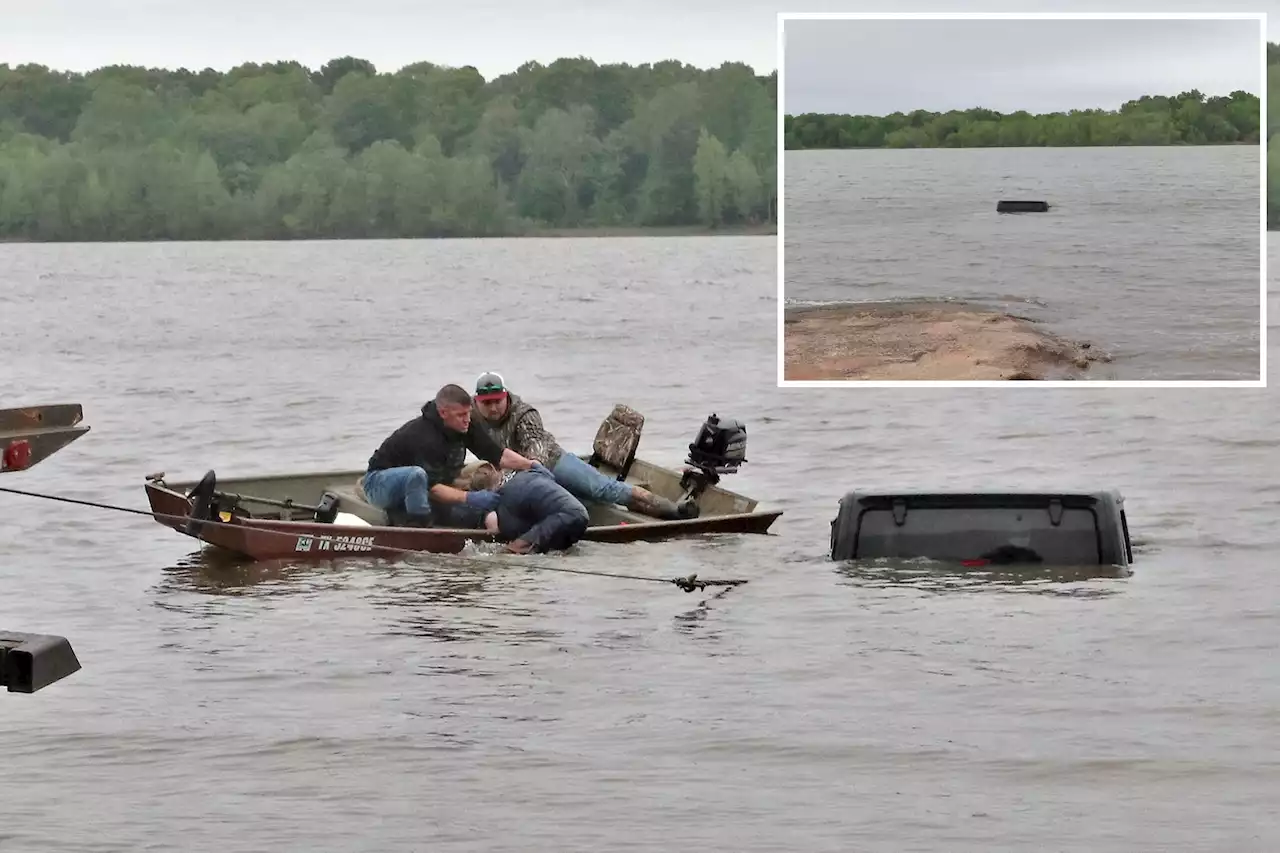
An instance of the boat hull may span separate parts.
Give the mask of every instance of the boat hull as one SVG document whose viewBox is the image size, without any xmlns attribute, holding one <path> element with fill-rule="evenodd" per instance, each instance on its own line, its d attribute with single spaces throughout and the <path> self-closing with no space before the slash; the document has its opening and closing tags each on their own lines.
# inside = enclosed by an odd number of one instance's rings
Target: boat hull
<svg viewBox="0 0 1280 853">
<path fill-rule="evenodd" d="M 498 542 L 497 536 L 484 530 L 388 526 L 382 513 L 366 504 L 352 488 L 362 472 L 336 472 L 217 481 L 221 508 L 207 521 L 192 523 L 193 501 L 186 496 L 195 483 L 165 483 L 161 474 L 147 479 L 145 488 L 150 508 L 159 523 L 211 545 L 253 560 L 328 560 L 355 556 L 395 558 L 408 552 L 459 553 L 470 543 Z M 766 534 L 782 511 L 755 511 L 756 501 L 714 486 L 698 499 L 703 512 L 698 518 L 666 521 L 635 514 L 619 506 L 589 506 L 592 518 L 583 540 L 616 544 L 643 541 L 656 541 L 710 534 Z M 665 495 L 678 483 L 680 474 L 637 460 L 627 480 L 643 482 L 646 487 Z M 361 518 L 362 524 L 330 523 L 316 520 L 309 508 L 326 493 L 340 493 L 340 509 Z M 254 503 L 254 498 L 294 504 L 289 508 Z"/>
</svg>

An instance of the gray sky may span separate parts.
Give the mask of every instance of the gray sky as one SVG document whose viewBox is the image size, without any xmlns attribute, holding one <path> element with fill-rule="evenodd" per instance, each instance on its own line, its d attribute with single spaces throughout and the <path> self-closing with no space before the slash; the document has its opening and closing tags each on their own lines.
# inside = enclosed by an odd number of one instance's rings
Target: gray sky
<svg viewBox="0 0 1280 853">
<path fill-rule="evenodd" d="M 879 0 L 808 0 L 802 3 L 773 0 L 654 0 L 644 3 L 609 0 L 449 0 L 219 0 L 0 0 L 0 63 L 36 62 L 65 70 L 85 70 L 115 63 L 165 67 L 227 68 L 246 61 L 297 60 L 313 68 L 334 57 L 349 54 L 367 58 L 388 71 L 422 59 L 446 65 L 474 65 L 488 78 L 511 71 L 527 60 L 551 61 L 562 56 L 587 56 L 599 62 L 650 62 L 672 57 L 706 68 L 729 60 L 747 62 L 761 74 L 775 70 L 778 11 L 1063 11 L 1115 11 L 1114 0 Z M 1280 0 L 1129 0 L 1124 11 L 1271 11 L 1270 38 L 1280 41 Z"/>
<path fill-rule="evenodd" d="M 1224 95 L 1239 88 L 1260 96 L 1264 93 L 1259 57 L 1259 25 L 1258 21 L 1160 20 L 790 20 L 785 22 L 785 109 L 787 113 L 824 112 L 878 115 L 922 109 L 934 111 L 983 107 L 1007 113 L 1022 109 L 1037 113 L 1096 108 L 1113 109 L 1144 94 L 1171 95 L 1196 88 L 1208 95 Z"/>
</svg>

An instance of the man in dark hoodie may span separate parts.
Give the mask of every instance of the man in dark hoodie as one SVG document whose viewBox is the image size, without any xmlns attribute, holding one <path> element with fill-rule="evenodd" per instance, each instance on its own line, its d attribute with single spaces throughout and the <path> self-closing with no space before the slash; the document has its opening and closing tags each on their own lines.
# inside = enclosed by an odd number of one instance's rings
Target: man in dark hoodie
<svg viewBox="0 0 1280 853">
<path fill-rule="evenodd" d="M 519 554 L 566 550 L 579 541 L 589 527 L 589 513 L 581 502 L 557 483 L 552 472 L 536 461 L 530 470 L 512 472 L 506 478 L 490 464 L 481 461 L 470 473 L 469 488 L 474 491 L 492 491 L 500 495 L 496 509 L 485 516 L 485 527 L 508 542 L 507 549 Z"/>
<path fill-rule="evenodd" d="M 422 406 L 422 413 L 395 430 L 370 457 L 361 485 L 369 502 L 387 512 L 390 522 L 397 526 L 481 528 L 485 515 L 497 507 L 500 498 L 492 491 L 469 491 L 456 488 L 454 483 L 463 469 L 468 450 L 493 465 L 516 470 L 529 470 L 532 461 L 498 444 L 486 429 L 471 418 L 472 402 L 470 395 L 461 386 L 450 384 L 441 388 L 433 400 Z"/>
<path fill-rule="evenodd" d="M 481 375 L 476 383 L 475 409 L 493 436 L 501 445 L 543 465 L 552 473 L 556 481 L 581 501 L 608 504 L 619 504 L 639 513 L 666 520 L 684 518 L 673 501 L 604 474 L 574 454 L 565 452 L 553 436 L 543 425 L 538 410 L 507 389 L 502 376 L 492 371 Z"/>
</svg>

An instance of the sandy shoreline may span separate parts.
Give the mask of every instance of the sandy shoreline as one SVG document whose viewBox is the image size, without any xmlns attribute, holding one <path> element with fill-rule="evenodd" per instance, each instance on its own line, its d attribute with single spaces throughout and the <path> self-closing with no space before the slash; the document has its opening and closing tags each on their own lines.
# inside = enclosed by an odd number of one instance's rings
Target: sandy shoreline
<svg viewBox="0 0 1280 853">
<path fill-rule="evenodd" d="M 1086 378 L 1091 365 L 1111 360 L 1086 342 L 1070 341 L 1047 332 L 1035 322 L 1009 314 L 949 303 L 897 303 L 793 308 L 786 310 L 784 326 L 784 379 L 789 380 L 1053 380 Z"/>
</svg>

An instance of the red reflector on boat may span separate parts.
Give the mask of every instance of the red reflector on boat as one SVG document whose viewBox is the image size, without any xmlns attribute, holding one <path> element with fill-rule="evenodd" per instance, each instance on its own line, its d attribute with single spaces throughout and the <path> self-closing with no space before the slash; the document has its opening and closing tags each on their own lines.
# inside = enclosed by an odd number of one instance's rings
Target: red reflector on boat
<svg viewBox="0 0 1280 853">
<path fill-rule="evenodd" d="M 976 567 L 988 565 L 989 561 L 985 559 L 971 559 L 967 560 L 962 560 L 961 565 L 965 567 Z"/>
<path fill-rule="evenodd" d="M 11 442 L 5 449 L 3 453 L 3 463 L 2 468 L 8 470 L 23 470 L 30 464 L 31 452 L 29 441 L 24 439 Z"/>
</svg>

